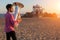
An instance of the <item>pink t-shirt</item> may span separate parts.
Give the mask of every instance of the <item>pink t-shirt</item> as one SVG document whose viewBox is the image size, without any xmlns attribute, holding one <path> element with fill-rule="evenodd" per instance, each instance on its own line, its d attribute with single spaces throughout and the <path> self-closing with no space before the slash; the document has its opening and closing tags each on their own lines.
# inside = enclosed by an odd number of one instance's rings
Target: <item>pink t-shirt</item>
<svg viewBox="0 0 60 40">
<path fill-rule="evenodd" d="M 19 22 L 14 20 L 14 16 L 9 12 L 8 11 L 5 15 L 5 26 L 4 30 L 5 32 L 16 31 L 14 29 L 14 25 L 18 23 Z"/>
</svg>

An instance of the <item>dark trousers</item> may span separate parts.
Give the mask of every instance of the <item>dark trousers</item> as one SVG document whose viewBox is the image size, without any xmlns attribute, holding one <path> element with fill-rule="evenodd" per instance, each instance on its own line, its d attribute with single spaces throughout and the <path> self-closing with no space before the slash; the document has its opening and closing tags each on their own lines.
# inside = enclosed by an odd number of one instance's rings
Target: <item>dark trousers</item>
<svg viewBox="0 0 60 40">
<path fill-rule="evenodd" d="M 13 31 L 6 33 L 6 39 L 9 40 L 10 40 L 10 36 L 12 39 L 13 40 L 17 40 L 16 37 L 16 35 L 14 31 Z"/>
</svg>

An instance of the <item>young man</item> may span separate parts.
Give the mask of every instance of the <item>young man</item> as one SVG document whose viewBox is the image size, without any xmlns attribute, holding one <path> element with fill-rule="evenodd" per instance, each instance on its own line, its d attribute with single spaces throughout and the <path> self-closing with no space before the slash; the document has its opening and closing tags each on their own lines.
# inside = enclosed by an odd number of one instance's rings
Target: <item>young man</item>
<svg viewBox="0 0 60 40">
<path fill-rule="evenodd" d="M 5 26 L 6 38 L 7 40 L 11 40 L 10 39 L 11 36 L 12 40 L 17 40 L 14 28 L 14 25 L 18 24 L 18 23 L 22 21 L 20 20 L 14 20 L 14 16 L 12 14 L 13 10 L 14 12 L 13 5 L 11 4 L 7 4 L 6 7 L 7 11 L 5 15 Z"/>
</svg>

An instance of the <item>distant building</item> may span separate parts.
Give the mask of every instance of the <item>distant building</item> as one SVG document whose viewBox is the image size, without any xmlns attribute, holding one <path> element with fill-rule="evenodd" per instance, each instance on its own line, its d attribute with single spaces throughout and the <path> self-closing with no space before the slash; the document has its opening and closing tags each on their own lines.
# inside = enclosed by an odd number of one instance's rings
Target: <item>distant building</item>
<svg viewBox="0 0 60 40">
<path fill-rule="evenodd" d="M 38 5 L 34 5 L 33 8 L 33 14 L 35 14 L 38 18 L 40 15 L 40 13 L 41 15 L 43 10 L 42 7 Z"/>
</svg>

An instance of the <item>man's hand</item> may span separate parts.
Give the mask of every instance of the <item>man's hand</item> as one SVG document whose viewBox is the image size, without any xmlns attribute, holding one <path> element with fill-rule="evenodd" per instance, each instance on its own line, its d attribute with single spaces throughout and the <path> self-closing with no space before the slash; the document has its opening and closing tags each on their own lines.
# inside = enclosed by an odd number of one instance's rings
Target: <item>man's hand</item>
<svg viewBox="0 0 60 40">
<path fill-rule="evenodd" d="M 18 21 L 19 24 L 22 20 L 21 18 L 16 20 Z"/>
<path fill-rule="evenodd" d="M 19 24 L 22 20 L 21 16 L 18 12 L 18 15 L 17 20 Z"/>
<path fill-rule="evenodd" d="M 15 25 L 16 28 L 22 20 L 21 18 L 19 19 L 17 19 L 14 25 Z"/>
</svg>

